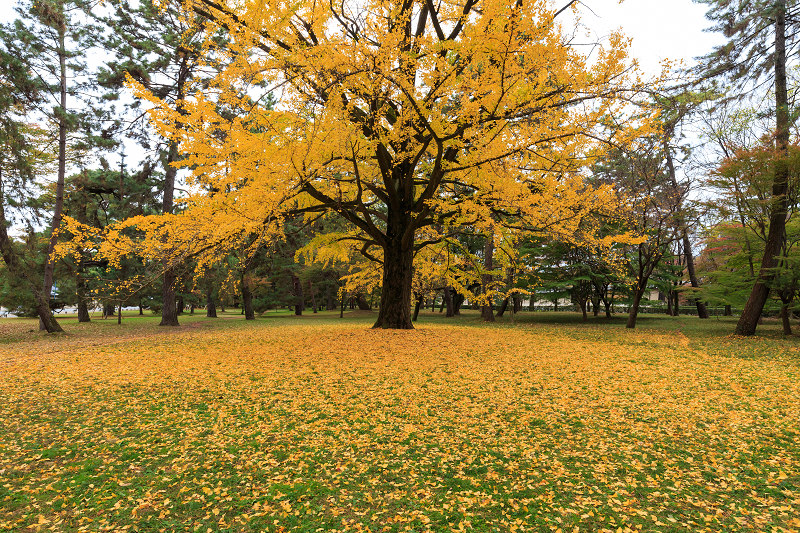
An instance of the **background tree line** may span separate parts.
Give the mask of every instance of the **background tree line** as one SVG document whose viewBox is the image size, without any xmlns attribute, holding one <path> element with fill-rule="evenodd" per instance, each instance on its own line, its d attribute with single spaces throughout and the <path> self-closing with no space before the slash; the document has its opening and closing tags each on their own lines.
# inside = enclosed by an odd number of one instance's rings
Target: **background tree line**
<svg viewBox="0 0 800 533">
<path fill-rule="evenodd" d="M 0 305 L 18 314 L 39 316 L 42 330 L 60 331 L 51 311 L 60 306 L 77 306 L 79 321 L 91 320 L 88 309 L 97 305 L 120 319 L 123 305 L 160 313 L 163 325 L 178 325 L 178 315 L 203 306 L 210 317 L 220 308 L 235 306 L 249 319 L 268 309 L 291 307 L 295 312 L 379 308 L 379 327 L 408 327 L 426 305 L 456 317 L 466 302 L 481 310 L 484 320 L 523 310 L 523 302 L 550 301 L 556 309 L 567 300 L 585 316 L 625 311 L 633 328 L 641 305 L 656 290 L 667 314 L 687 309 L 706 319 L 708 304 L 742 312 L 736 333 L 751 335 L 764 313 L 780 315 L 788 334 L 797 303 L 796 136 L 790 62 L 795 53 L 796 3 L 781 0 L 747 3 L 707 0 L 709 19 L 729 40 L 707 55 L 694 71 L 679 73 L 682 84 L 656 80 L 636 89 L 638 108 L 625 114 L 659 118 L 633 136 L 604 103 L 631 87 L 591 86 L 600 113 L 578 117 L 560 109 L 573 90 L 559 84 L 559 100 L 531 115 L 530 101 L 508 100 L 502 113 L 490 111 L 479 88 L 501 74 L 528 84 L 541 65 L 519 51 L 519 69 L 501 72 L 491 57 L 483 71 L 459 60 L 475 52 L 461 32 L 467 18 L 441 29 L 446 15 L 425 4 L 419 10 L 395 3 L 384 31 L 387 40 L 396 39 L 407 71 L 430 77 L 426 99 L 446 126 L 433 124 L 433 112 L 420 113 L 402 78 L 368 87 L 370 80 L 343 81 L 348 64 L 312 64 L 305 51 L 326 44 L 302 9 L 285 35 L 271 35 L 221 4 L 139 1 L 37 0 L 21 2 L 17 19 L 0 27 L 0 252 Z M 275 82 L 244 69 L 242 43 L 231 39 L 236 29 L 254 32 L 247 45 L 282 64 L 281 83 L 294 75 L 296 94 L 312 112 L 317 133 L 301 140 L 314 157 L 302 161 L 306 173 L 287 186 L 279 219 L 280 236 L 250 226 L 215 242 L 198 243 L 198 236 L 220 224 L 215 213 L 261 183 L 265 162 L 249 159 L 253 139 L 263 142 L 279 108 Z M 151 238 L 145 226 L 117 226 L 131 218 L 185 213 L 199 204 L 175 202 L 199 194 L 208 200 L 190 245 L 164 229 L 157 252 L 112 254 L 105 239 L 112 230 L 121 243 Z M 439 52 L 436 68 L 413 63 L 429 36 L 461 52 Z M 551 18 L 527 27 L 521 20 L 501 30 L 512 40 L 553 31 Z M 601 130 L 607 139 L 602 152 L 587 169 L 578 162 L 596 148 L 573 140 Z M 341 13 L 334 13 L 354 43 L 373 42 Z M 572 68 L 565 46 L 549 50 L 551 64 Z M 563 138 L 545 138 L 531 126 L 539 121 L 563 130 Z M 282 133 L 271 137 L 275 158 L 292 150 Z M 199 106 L 196 93 L 224 94 L 223 82 L 235 93 Z M 515 8 L 495 2 L 482 8 L 516 20 Z M 755 106 L 743 96 L 772 94 L 772 106 Z M 608 59 L 605 76 L 619 76 L 626 66 Z M 248 204 L 240 204 L 248 220 L 263 216 Z M 324 90 L 312 73 L 338 81 Z M 166 110 L 152 125 L 147 110 Z M 131 83 L 147 98 L 131 98 Z M 478 2 L 468 1 L 460 7 L 469 14 Z M 327 115 L 347 119 L 346 130 Z M 82 227 L 61 224 L 65 215 Z M 209 156 L 208 147 L 225 147 Z"/>
</svg>

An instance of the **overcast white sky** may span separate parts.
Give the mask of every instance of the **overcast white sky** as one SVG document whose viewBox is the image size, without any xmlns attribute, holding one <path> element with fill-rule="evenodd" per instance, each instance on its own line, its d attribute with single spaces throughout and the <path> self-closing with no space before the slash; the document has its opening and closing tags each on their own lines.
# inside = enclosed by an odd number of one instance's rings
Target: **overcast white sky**
<svg viewBox="0 0 800 533">
<path fill-rule="evenodd" d="M 583 23 L 600 36 L 606 35 L 613 29 L 622 28 L 625 34 L 633 39 L 632 46 L 633 55 L 639 58 L 641 66 L 647 72 L 654 73 L 658 72 L 661 59 L 684 60 L 690 63 L 694 57 L 705 54 L 712 49 L 713 45 L 721 43 L 719 36 L 703 32 L 708 23 L 704 16 L 705 6 L 694 3 L 690 0 L 626 0 L 620 4 L 618 0 L 582 0 Z M 16 0 L 0 0 L 0 21 L 9 21 L 16 17 L 13 10 Z M 556 6 L 566 4 L 568 0 L 555 0 Z"/>
<path fill-rule="evenodd" d="M 621 28 L 626 35 L 632 39 L 632 54 L 638 58 L 643 69 L 650 73 L 660 72 L 660 62 L 666 58 L 674 61 L 683 60 L 688 65 L 693 64 L 693 58 L 710 52 L 714 46 L 722 43 L 722 36 L 702 31 L 710 24 L 705 17 L 706 6 L 687 0 L 626 0 L 620 4 L 618 0 L 584 0 L 581 8 L 583 24 L 602 36 L 615 29 Z"/>
<path fill-rule="evenodd" d="M 639 59 L 640 67 L 648 74 L 655 75 L 661 72 L 661 61 L 666 58 L 675 61 L 683 60 L 686 65 L 691 65 L 695 57 L 703 55 L 711 51 L 714 45 L 721 43 L 721 36 L 702 31 L 709 25 L 704 16 L 706 7 L 687 0 L 625 0 L 621 3 L 617 0 L 581 0 L 581 22 L 593 35 L 587 42 L 607 36 L 611 31 L 621 28 L 625 34 L 632 39 L 631 50 L 633 56 Z M 0 22 L 8 22 L 17 17 L 14 8 L 18 0 L 0 0 Z M 556 7 L 566 5 L 569 0 L 553 0 Z M 566 13 L 562 16 L 565 23 L 570 21 Z"/>
</svg>

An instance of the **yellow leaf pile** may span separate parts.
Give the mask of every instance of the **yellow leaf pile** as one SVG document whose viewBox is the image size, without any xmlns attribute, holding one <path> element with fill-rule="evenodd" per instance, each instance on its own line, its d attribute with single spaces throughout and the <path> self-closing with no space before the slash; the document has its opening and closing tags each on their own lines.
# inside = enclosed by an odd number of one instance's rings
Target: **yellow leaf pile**
<svg viewBox="0 0 800 533">
<path fill-rule="evenodd" d="M 797 531 L 800 512 L 800 391 L 798 350 L 792 344 L 773 341 L 766 353 L 757 350 L 759 341 L 723 340 L 695 342 L 676 334 L 525 324 L 509 327 L 425 324 L 413 331 L 372 331 L 365 320 L 303 319 L 193 321 L 178 332 L 166 333 L 148 322 L 117 331 L 94 322 L 68 338 L 39 337 L 0 344 L 0 530 L 311 531 Z M 736 353 L 745 341 L 749 356 Z"/>
</svg>

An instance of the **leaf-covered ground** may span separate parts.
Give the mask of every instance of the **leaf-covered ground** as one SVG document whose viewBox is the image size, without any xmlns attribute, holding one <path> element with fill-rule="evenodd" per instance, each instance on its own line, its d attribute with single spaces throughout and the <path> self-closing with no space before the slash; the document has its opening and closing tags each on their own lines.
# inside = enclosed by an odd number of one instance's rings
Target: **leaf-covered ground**
<svg viewBox="0 0 800 533">
<path fill-rule="evenodd" d="M 637 331 L 625 331 L 618 322 L 559 323 L 538 313 L 532 319 L 486 327 L 470 316 L 451 323 L 430 314 L 414 331 L 372 331 L 368 316 L 339 320 L 333 317 L 273 318 L 247 323 L 237 317 L 211 319 L 185 317 L 178 331 L 156 327 L 157 319 L 127 319 L 121 328 L 109 321 L 66 325 L 73 334 L 53 337 L 27 331 L 36 323 L 14 319 L 0 323 L 0 530 L 255 531 L 800 531 L 800 341 L 773 336 L 745 339 L 726 337 L 732 323 L 691 319 L 647 319 Z"/>
</svg>

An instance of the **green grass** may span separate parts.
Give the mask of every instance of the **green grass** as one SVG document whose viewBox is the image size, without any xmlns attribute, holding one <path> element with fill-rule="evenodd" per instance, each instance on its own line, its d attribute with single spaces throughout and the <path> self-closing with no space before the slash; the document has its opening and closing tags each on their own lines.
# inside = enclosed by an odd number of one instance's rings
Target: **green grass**
<svg viewBox="0 0 800 533">
<path fill-rule="evenodd" d="M 67 335 L 45 335 L 35 330 L 35 320 L 0 320 L 0 423 L 0 531 L 116 531 L 550 531 L 796 531 L 800 525 L 800 346 L 796 337 L 782 337 L 778 323 L 768 321 L 751 340 L 730 336 L 735 320 L 644 315 L 635 331 L 625 330 L 623 318 L 581 320 L 577 313 L 523 313 L 487 326 L 473 311 L 455 320 L 425 311 L 415 332 L 371 331 L 374 312 L 327 312 L 296 317 L 282 312 L 247 323 L 233 310 L 218 319 L 183 315 L 180 328 L 160 328 L 156 316 L 126 316 L 121 327 L 110 319 L 83 324 L 63 319 Z"/>
</svg>

